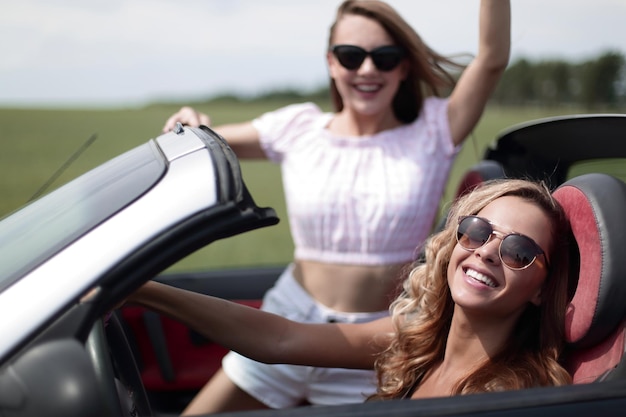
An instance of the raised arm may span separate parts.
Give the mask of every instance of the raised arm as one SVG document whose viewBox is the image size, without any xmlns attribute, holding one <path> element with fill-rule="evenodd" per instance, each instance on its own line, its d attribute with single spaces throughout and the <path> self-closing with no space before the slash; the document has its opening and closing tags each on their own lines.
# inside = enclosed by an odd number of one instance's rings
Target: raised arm
<svg viewBox="0 0 626 417">
<path fill-rule="evenodd" d="M 479 39 L 479 46 L 477 55 L 464 71 L 450 97 L 448 112 L 449 121 L 453 140 L 456 145 L 460 144 L 470 133 L 478 122 L 488 101 L 508 63 L 510 52 L 510 17 L 511 13 L 509 0 L 481 0 L 480 10 Z"/>
<path fill-rule="evenodd" d="M 210 127 L 226 139 L 229 145 L 240 159 L 261 159 L 265 158 L 265 154 L 260 145 L 259 136 L 258 132 L 253 126 L 251 122 L 244 122 L 213 127 Z M 178 122 L 184 125 L 195 127 L 202 125 L 210 126 L 211 121 L 209 116 L 188 106 L 184 106 L 177 112 L 168 118 L 163 128 L 163 132 L 168 132 L 172 130 Z"/>
<path fill-rule="evenodd" d="M 152 281 L 146 284 L 128 298 L 127 302 L 135 303 L 169 316 L 184 323 L 222 346 L 258 361 L 269 363 L 286 363 L 322 367 L 336 367 L 366 369 L 373 368 L 376 355 L 387 347 L 392 333 L 391 320 L 387 318 L 372 322 L 359 324 L 307 324 L 291 321 L 283 317 L 225 300 L 180 289 Z"/>
</svg>

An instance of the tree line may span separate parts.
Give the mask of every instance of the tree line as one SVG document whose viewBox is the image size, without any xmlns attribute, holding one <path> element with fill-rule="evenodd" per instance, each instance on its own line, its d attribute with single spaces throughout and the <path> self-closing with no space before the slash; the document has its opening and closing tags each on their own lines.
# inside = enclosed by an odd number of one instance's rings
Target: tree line
<svg viewBox="0 0 626 417">
<path fill-rule="evenodd" d="M 580 62 L 571 62 L 559 59 L 533 60 L 526 58 L 519 58 L 509 64 L 492 97 L 492 103 L 502 106 L 541 106 L 545 107 L 568 106 L 589 109 L 616 109 L 626 104 L 626 60 L 622 53 L 614 51 L 607 51 L 596 57 Z M 331 102 L 328 87 L 324 86 L 312 91 L 304 92 L 294 88 L 274 90 L 251 97 L 244 98 L 234 95 L 226 94 L 211 98 L 210 102 L 221 101 L 304 101 Z"/>
<path fill-rule="evenodd" d="M 608 51 L 595 58 L 576 63 L 556 59 L 535 61 L 524 58 L 518 59 L 510 64 L 503 76 L 493 96 L 493 101 L 501 105 L 521 105 L 560 106 L 569 105 L 583 107 L 590 110 L 605 108 L 616 108 L 626 103 L 626 74 L 625 59 L 623 54 L 615 51 Z"/>
</svg>

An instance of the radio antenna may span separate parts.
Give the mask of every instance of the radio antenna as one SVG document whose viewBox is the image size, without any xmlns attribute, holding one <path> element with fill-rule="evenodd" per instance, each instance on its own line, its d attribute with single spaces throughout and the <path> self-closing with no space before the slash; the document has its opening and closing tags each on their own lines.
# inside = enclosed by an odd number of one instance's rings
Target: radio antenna
<svg viewBox="0 0 626 417">
<path fill-rule="evenodd" d="M 68 159 L 65 163 L 60 166 L 53 174 L 37 191 L 27 202 L 30 202 L 41 196 L 58 177 L 96 140 L 98 134 L 93 133 Z"/>
</svg>

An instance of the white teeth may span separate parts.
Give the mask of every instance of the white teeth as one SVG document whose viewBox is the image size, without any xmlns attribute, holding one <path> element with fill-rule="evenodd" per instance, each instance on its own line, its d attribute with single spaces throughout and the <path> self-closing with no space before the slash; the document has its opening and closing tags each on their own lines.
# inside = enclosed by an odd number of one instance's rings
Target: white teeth
<svg viewBox="0 0 626 417">
<path fill-rule="evenodd" d="M 377 85 L 357 85 L 356 88 L 361 91 L 366 92 L 370 92 L 377 91 L 380 87 Z"/>
<path fill-rule="evenodd" d="M 480 282 L 490 287 L 494 288 L 497 286 L 495 282 L 491 279 L 485 275 L 474 270 L 470 269 L 468 269 L 465 274 Z"/>
</svg>

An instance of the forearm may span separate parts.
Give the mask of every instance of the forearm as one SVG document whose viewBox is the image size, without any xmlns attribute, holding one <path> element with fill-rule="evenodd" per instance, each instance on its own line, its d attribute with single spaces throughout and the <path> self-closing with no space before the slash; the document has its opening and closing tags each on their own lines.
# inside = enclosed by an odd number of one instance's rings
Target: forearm
<svg viewBox="0 0 626 417">
<path fill-rule="evenodd" d="M 173 130 L 177 123 L 194 127 L 202 125 L 210 126 L 214 130 L 226 139 L 230 146 L 240 159 L 260 159 L 265 158 L 265 154 L 260 145 L 258 132 L 250 122 L 235 123 L 215 127 L 211 125 L 211 120 L 209 116 L 188 106 L 184 106 L 167 120 L 163 128 L 164 133 Z"/>
<path fill-rule="evenodd" d="M 259 133 L 251 122 L 246 122 L 242 123 L 239 123 L 223 125 L 214 127 L 215 131 L 225 138 L 229 145 L 240 159 L 265 159 L 266 157 L 265 153 L 261 147 Z"/>
<path fill-rule="evenodd" d="M 288 324 L 288 320 L 281 317 L 229 301 L 177 288 L 156 282 L 150 281 L 129 297 L 127 302 L 140 305 L 168 316 L 185 324 L 213 341 L 230 349 L 256 360 L 271 363 L 281 361 L 276 355 L 276 348 Z"/>
<path fill-rule="evenodd" d="M 455 145 L 459 145 L 475 127 L 488 101 L 508 63 L 510 51 L 510 0 L 482 0 L 480 7 L 480 21 L 479 48 L 477 56 L 464 71 L 450 97 L 448 113 L 452 138 Z"/>
<path fill-rule="evenodd" d="M 508 63 L 510 54 L 510 38 L 511 16 L 510 0 L 482 0 L 480 8 L 479 39 L 479 46 L 477 58 L 482 60 L 485 65 L 494 70 L 499 71 L 504 71 Z"/>
<path fill-rule="evenodd" d="M 295 322 L 280 316 L 225 300 L 180 289 L 156 282 L 150 281 L 129 297 L 128 302 L 138 304 L 182 322 L 222 346 L 255 360 L 268 363 L 285 363 L 324 367 L 336 367 L 368 369 L 373 367 L 376 355 L 388 346 L 392 331 L 391 322 L 388 318 L 361 324 L 309 324 Z"/>
</svg>

